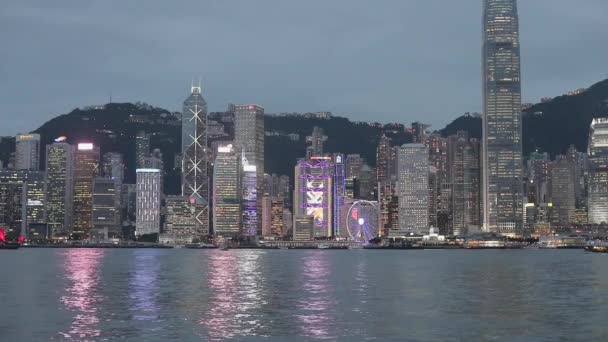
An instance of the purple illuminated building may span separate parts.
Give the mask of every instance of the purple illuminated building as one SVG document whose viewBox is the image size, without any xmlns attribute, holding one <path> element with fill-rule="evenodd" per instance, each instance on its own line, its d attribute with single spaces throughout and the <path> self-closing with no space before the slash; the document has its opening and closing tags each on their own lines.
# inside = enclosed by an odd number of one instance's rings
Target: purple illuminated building
<svg viewBox="0 0 608 342">
<path fill-rule="evenodd" d="M 313 216 L 314 224 L 313 234 L 315 238 L 320 237 L 331 237 L 333 234 L 333 195 L 334 188 L 332 186 L 335 172 L 334 168 L 334 164 L 331 157 L 320 157 L 314 156 L 309 159 L 303 159 L 299 160 L 295 168 L 294 217 Z"/>
</svg>

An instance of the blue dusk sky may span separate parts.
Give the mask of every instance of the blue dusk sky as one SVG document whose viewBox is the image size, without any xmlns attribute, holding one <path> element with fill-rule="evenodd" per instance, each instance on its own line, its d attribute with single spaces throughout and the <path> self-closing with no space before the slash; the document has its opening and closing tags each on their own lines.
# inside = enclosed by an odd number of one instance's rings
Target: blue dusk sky
<svg viewBox="0 0 608 342">
<path fill-rule="evenodd" d="M 4 0 L 0 6 L 0 39 L 2 43 L 0 65 L 0 135 L 10 135 L 35 129 L 48 119 L 77 107 L 107 103 L 111 92 L 114 102 L 142 101 L 171 110 L 180 110 L 182 101 L 188 96 L 191 79 L 202 76 L 204 95 L 211 111 L 223 110 L 228 103 L 255 103 L 264 106 L 267 113 L 318 111 L 327 111 L 356 120 L 407 123 L 418 120 L 440 128 L 462 113 L 481 110 L 481 0 L 315 0 L 297 1 L 275 0 L 114 0 L 94 1 L 72 0 Z M 525 102 L 535 102 L 544 96 L 554 96 L 608 78 L 608 31 L 606 27 L 608 0 L 519 0 L 522 55 L 523 97 Z"/>
</svg>

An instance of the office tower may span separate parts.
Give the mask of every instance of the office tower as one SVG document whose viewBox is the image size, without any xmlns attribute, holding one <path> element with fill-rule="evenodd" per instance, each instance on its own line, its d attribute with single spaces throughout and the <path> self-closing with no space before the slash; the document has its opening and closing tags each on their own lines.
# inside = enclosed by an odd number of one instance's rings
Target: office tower
<svg viewBox="0 0 608 342">
<path fill-rule="evenodd" d="M 257 199 L 257 207 L 261 206 L 262 185 L 264 172 L 264 108 L 257 105 L 236 105 L 234 108 L 235 146 L 243 155 L 243 165 L 249 165 L 249 169 L 255 167 L 256 171 L 257 188 L 256 193 L 261 194 Z M 256 231 L 261 233 L 261 212 L 257 212 L 257 226 Z M 249 177 L 243 177 L 243 181 L 246 181 Z M 242 189 L 246 190 L 244 184 Z"/>
<path fill-rule="evenodd" d="M 336 152 L 333 156 L 333 177 L 332 181 L 333 187 L 333 213 L 339 213 L 342 207 L 346 197 L 346 180 L 344 155 Z M 343 225 L 342 218 L 340 215 L 335 214 L 333 217 L 333 236 L 340 236 L 341 232 L 340 231 Z"/>
<path fill-rule="evenodd" d="M 575 172 L 576 165 L 574 160 L 575 156 L 569 155 L 558 155 L 555 160 L 551 163 L 550 168 L 551 202 L 553 206 L 554 215 L 552 223 L 562 227 L 567 227 L 574 221 L 574 217 L 576 206 L 576 196 L 575 189 L 576 185 Z"/>
<path fill-rule="evenodd" d="M 108 152 L 103 155 L 102 171 L 102 175 L 107 178 L 115 180 L 117 184 L 121 184 L 124 180 L 124 173 L 125 169 L 123 159 L 123 155 L 120 153 L 112 152 Z"/>
<path fill-rule="evenodd" d="M 548 153 L 541 153 L 537 151 L 531 153 L 527 162 L 527 191 L 528 203 L 532 203 L 536 204 L 545 203 L 549 200 L 548 195 L 549 190 L 548 186 L 549 174 L 549 167 L 550 161 Z"/>
<path fill-rule="evenodd" d="M 73 174 L 74 178 L 73 187 L 73 232 L 77 234 L 87 236 L 92 228 L 92 209 L 93 187 L 93 178 L 99 174 L 99 167 L 100 153 L 99 148 L 90 143 L 79 143 L 74 153 L 74 163 Z"/>
<path fill-rule="evenodd" d="M 308 145 L 306 152 L 309 159 L 311 156 L 318 156 L 323 155 L 324 151 L 324 143 L 328 138 L 324 133 L 323 128 L 315 126 L 311 135 L 306 137 L 306 142 Z"/>
<path fill-rule="evenodd" d="M 377 184 L 385 181 L 390 180 L 390 175 L 389 168 L 391 151 L 390 140 L 387 136 L 383 134 L 380 139 L 377 147 L 376 154 L 376 168 Z"/>
<path fill-rule="evenodd" d="M 47 217 L 46 194 L 47 188 L 45 180 L 45 171 L 25 171 L 25 181 L 27 185 L 26 196 L 27 204 L 26 215 L 28 232 L 32 225 L 45 225 L 47 222 Z"/>
<path fill-rule="evenodd" d="M 314 231 L 314 216 L 297 216 L 294 218 L 293 233 L 293 241 L 309 241 L 313 239 Z"/>
<path fill-rule="evenodd" d="M 430 126 L 419 122 L 413 122 L 411 125 L 410 131 L 412 135 L 413 140 L 413 143 L 425 143 L 426 131 L 426 129 Z"/>
<path fill-rule="evenodd" d="M 574 178 L 575 200 L 576 209 L 581 209 L 581 213 L 587 210 L 587 194 L 588 188 L 589 166 L 589 161 L 587 153 L 577 151 L 574 145 L 571 145 L 567 151 L 566 154 L 574 164 Z"/>
<path fill-rule="evenodd" d="M 352 179 L 361 178 L 361 170 L 365 164 L 365 159 L 358 154 L 350 154 L 346 156 L 346 178 Z"/>
<path fill-rule="evenodd" d="M 438 228 L 441 235 L 447 235 L 451 226 L 451 214 L 450 209 L 451 189 L 448 179 L 447 156 L 447 140 L 440 135 L 434 133 L 425 136 L 425 143 L 429 152 L 429 162 L 431 169 L 429 175 L 432 179 L 429 179 L 429 225 Z"/>
<path fill-rule="evenodd" d="M 142 236 L 148 234 L 156 234 L 160 233 L 160 217 L 162 193 L 161 184 L 161 171 L 158 169 L 136 169 L 137 180 L 136 209 L 136 227 L 135 232 L 136 236 Z"/>
<path fill-rule="evenodd" d="M 588 152 L 590 167 L 589 175 L 588 214 L 588 223 L 593 224 L 608 223 L 608 118 L 594 118 L 591 123 L 589 139 Z"/>
<path fill-rule="evenodd" d="M 196 209 L 195 205 L 191 203 L 189 198 L 185 196 L 167 196 L 165 200 L 165 217 L 163 229 L 163 233 L 161 237 L 161 242 L 168 243 L 191 243 L 194 239 L 199 237 L 199 234 L 196 221 L 193 214 Z"/>
<path fill-rule="evenodd" d="M 115 187 L 117 186 L 113 179 L 104 177 L 95 177 L 93 181 L 92 219 L 94 235 L 98 237 L 103 237 L 104 240 L 110 237 L 119 237 L 121 234 L 121 229 L 120 210 L 117 206 L 117 192 L 120 193 L 120 188 Z"/>
<path fill-rule="evenodd" d="M 214 165 L 213 174 L 213 227 L 215 236 L 235 236 L 239 234 L 241 230 L 242 214 L 241 207 L 242 189 L 241 174 L 242 176 L 241 156 L 232 144 L 219 145 Z"/>
<path fill-rule="evenodd" d="M 0 220 L 0 224 L 4 224 L 12 231 L 17 230 L 25 237 L 29 236 L 29 232 L 36 226 L 43 226 L 46 231 L 46 191 L 45 172 L 41 171 L 19 170 L 5 170 L 0 172 L 0 184 L 2 185 L 0 189 Z"/>
<path fill-rule="evenodd" d="M 331 157 L 313 157 L 308 160 L 303 159 L 299 160 L 295 168 L 294 210 L 294 217 L 311 216 L 314 218 L 314 229 L 313 233 L 314 237 L 331 237 L 333 233 L 333 183 L 332 185 L 334 169 Z"/>
<path fill-rule="evenodd" d="M 107 178 L 111 178 L 114 183 L 115 195 L 115 206 L 117 214 L 117 222 L 121 222 L 122 210 L 121 212 L 122 202 L 122 186 L 124 179 L 125 165 L 124 167 L 123 155 L 120 153 L 112 152 L 108 152 L 103 155 L 103 160 L 102 175 Z"/>
<path fill-rule="evenodd" d="M 182 117 L 182 153 L 183 157 L 182 168 L 182 195 L 193 198 L 198 208 L 194 215 L 200 227 L 201 235 L 209 234 L 209 185 L 207 151 L 207 104 L 202 96 L 200 84 L 198 87 L 192 86 L 190 96 L 184 101 Z"/>
<path fill-rule="evenodd" d="M 262 236 L 266 238 L 276 238 L 283 235 L 283 200 L 280 198 L 271 196 L 265 193 L 262 197 Z"/>
<path fill-rule="evenodd" d="M 143 168 L 143 159 L 149 157 L 150 153 L 150 135 L 143 131 L 138 131 L 136 135 L 135 141 L 136 151 L 136 168 Z"/>
<path fill-rule="evenodd" d="M 71 233 L 72 217 L 73 193 L 73 165 L 74 147 L 64 142 L 56 142 L 46 146 L 46 172 L 47 194 L 47 220 L 52 235 L 67 235 Z"/>
<path fill-rule="evenodd" d="M 40 144 L 40 134 L 18 134 L 16 137 L 15 162 L 15 170 L 39 170 Z"/>
<path fill-rule="evenodd" d="M 481 176 L 480 171 L 480 148 L 478 139 L 469 139 L 468 133 L 464 131 L 458 131 L 456 135 L 448 137 L 448 171 L 449 183 L 451 187 L 451 214 L 452 228 L 449 235 L 464 235 L 468 233 L 470 229 L 477 231 L 480 226 L 480 180 Z"/>
<path fill-rule="evenodd" d="M 274 237 L 279 237 L 283 236 L 284 232 L 284 202 L 282 198 L 272 198 L 271 201 L 271 208 L 270 231 L 270 235 Z"/>
<path fill-rule="evenodd" d="M 242 236 L 254 237 L 261 233 L 261 197 L 258 197 L 258 191 L 259 187 L 257 167 L 256 165 L 249 164 L 246 159 L 242 158 Z"/>
<path fill-rule="evenodd" d="M 523 225 L 522 148 L 520 57 L 518 13 L 516 0 L 484 0 L 483 41 L 483 109 L 483 196 L 484 216 L 483 225 L 485 230 L 510 235 L 520 234 Z"/>
<path fill-rule="evenodd" d="M 134 227 L 136 219 L 137 193 L 137 188 L 136 184 L 123 184 L 121 194 L 121 218 L 123 227 Z"/>
<path fill-rule="evenodd" d="M 8 233 L 14 233 L 22 236 L 26 236 L 27 221 L 26 217 L 27 211 L 27 185 L 23 180 L 22 174 L 16 174 L 9 170 L 0 171 L 0 225 L 6 229 Z"/>
<path fill-rule="evenodd" d="M 398 163 L 399 175 L 398 182 L 399 212 L 399 236 L 409 235 L 410 233 L 419 234 L 426 234 L 428 231 L 428 203 L 429 199 L 428 186 L 428 177 L 429 170 L 428 151 L 426 146 L 422 144 L 405 144 L 400 147 L 398 157 Z"/>
<path fill-rule="evenodd" d="M 293 219 L 292 212 L 287 208 L 283 208 L 283 221 L 282 236 L 286 237 L 289 236 L 293 237 Z"/>
<path fill-rule="evenodd" d="M 395 183 L 390 181 L 381 181 L 378 185 L 378 192 L 379 214 L 380 232 L 382 236 L 386 236 L 389 234 L 390 226 L 390 212 L 389 210 L 392 199 L 395 195 Z"/>
</svg>

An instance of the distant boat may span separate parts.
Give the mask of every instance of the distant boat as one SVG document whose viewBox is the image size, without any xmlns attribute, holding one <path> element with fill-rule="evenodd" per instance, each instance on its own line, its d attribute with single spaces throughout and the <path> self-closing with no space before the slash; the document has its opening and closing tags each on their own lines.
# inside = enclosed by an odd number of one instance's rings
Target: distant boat
<svg viewBox="0 0 608 342">
<path fill-rule="evenodd" d="M 226 245 L 222 245 L 220 248 L 220 250 L 227 251 L 225 250 L 229 250 L 228 246 Z"/>
<path fill-rule="evenodd" d="M 321 249 L 329 249 L 330 247 L 329 245 L 325 244 L 321 244 L 316 248 Z"/>
</svg>

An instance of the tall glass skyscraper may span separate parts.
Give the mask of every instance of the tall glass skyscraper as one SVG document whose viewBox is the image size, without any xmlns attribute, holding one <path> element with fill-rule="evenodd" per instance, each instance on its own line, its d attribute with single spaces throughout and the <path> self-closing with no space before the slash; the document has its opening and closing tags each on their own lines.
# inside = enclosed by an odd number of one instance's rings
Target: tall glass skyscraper
<svg viewBox="0 0 608 342">
<path fill-rule="evenodd" d="M 197 221 L 201 229 L 201 234 L 207 234 L 209 231 L 209 182 L 207 166 L 208 165 L 207 154 L 207 105 L 201 93 L 200 85 L 197 87 L 192 85 L 190 96 L 184 101 L 182 119 L 182 195 L 191 198 L 196 204 L 197 208 L 194 214 Z"/>
<path fill-rule="evenodd" d="M 519 26 L 516 0 L 484 0 L 483 41 L 483 155 L 483 203 L 484 211 L 483 222 L 485 230 L 510 235 L 518 234 L 522 228 L 523 209 L 521 96 Z"/>
<path fill-rule="evenodd" d="M 593 224 L 608 223 L 608 118 L 603 117 L 599 118 L 594 118 L 591 124 L 590 129 L 588 152 L 589 156 L 590 170 L 588 208 L 588 221 Z"/>
</svg>

